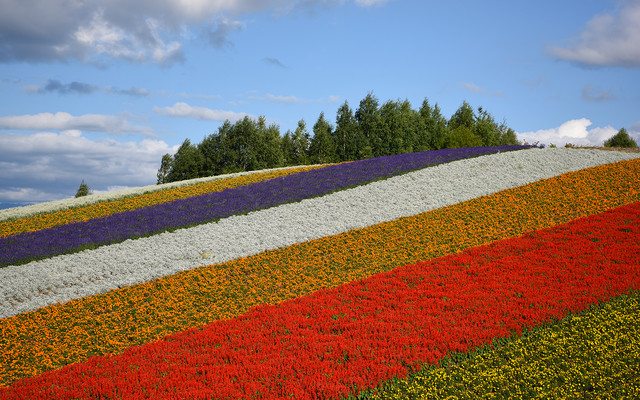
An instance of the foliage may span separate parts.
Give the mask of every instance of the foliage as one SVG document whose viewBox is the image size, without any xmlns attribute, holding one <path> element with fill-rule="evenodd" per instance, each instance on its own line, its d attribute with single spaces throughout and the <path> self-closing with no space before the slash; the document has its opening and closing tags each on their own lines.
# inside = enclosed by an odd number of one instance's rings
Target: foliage
<svg viewBox="0 0 640 400">
<path fill-rule="evenodd" d="M 92 193 L 89 187 L 85 182 L 84 179 L 83 179 L 77 191 L 75 196 L 76 198 L 86 196 L 92 194 Z"/>
<path fill-rule="evenodd" d="M 282 139 L 282 146 L 285 165 L 293 166 L 309 164 L 310 135 L 306 127 L 306 123 L 304 120 L 300 120 L 296 129 L 293 135 L 289 130 Z"/>
<path fill-rule="evenodd" d="M 333 128 L 325 118 L 324 116 L 324 112 L 322 112 L 313 127 L 313 136 L 311 139 L 309 150 L 310 163 L 332 163 L 335 159 L 336 153 L 334 140 L 332 134 Z"/>
<path fill-rule="evenodd" d="M 625 128 L 623 128 L 618 131 L 619 132 L 604 142 L 604 147 L 612 147 L 633 148 L 638 148 L 637 144 L 633 138 L 631 138 Z"/>
<path fill-rule="evenodd" d="M 414 110 L 408 100 L 390 100 L 381 105 L 371 91 L 360 102 L 355 112 L 346 100 L 337 110 L 335 129 L 327 120 L 322 112 L 313 128 L 313 137 L 308 131 L 304 120 L 299 121 L 294 132 L 288 131 L 281 135 L 278 126 L 274 124 L 267 126 L 265 117 L 261 116 L 256 120 L 246 117 L 234 123 L 226 120 L 216 132 L 205 137 L 202 142 L 195 146 L 187 139 L 173 156 L 167 153 L 163 156 L 157 174 L 157 183 L 166 183 L 191 178 L 285 166 L 360 160 L 375 157 L 420 151 L 435 150 L 451 147 L 514 145 L 518 143 L 515 132 L 504 123 L 497 124 L 492 115 L 480 107 L 477 114 L 466 100 L 448 121 L 442 114 L 438 104 L 431 106 L 425 97 L 419 110 Z"/>
<path fill-rule="evenodd" d="M 336 147 L 336 156 L 339 161 L 353 161 L 358 159 L 358 146 L 366 144 L 366 139 L 357 128 L 356 121 L 352 109 L 346 100 L 338 109 L 336 117 L 336 128 L 333 134 L 334 140 Z"/>
<path fill-rule="evenodd" d="M 459 125 L 451 130 L 448 137 L 447 147 L 452 148 L 473 147 L 482 145 L 482 139 L 473 133 L 471 129 L 464 125 Z"/>
</svg>

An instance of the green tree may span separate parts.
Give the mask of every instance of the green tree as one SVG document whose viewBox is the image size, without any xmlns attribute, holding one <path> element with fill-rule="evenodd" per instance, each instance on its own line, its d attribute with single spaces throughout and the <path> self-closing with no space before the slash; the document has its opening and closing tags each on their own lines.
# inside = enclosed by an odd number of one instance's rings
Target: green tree
<svg viewBox="0 0 640 400">
<path fill-rule="evenodd" d="M 336 119 L 336 128 L 334 132 L 334 141 L 336 148 L 336 155 L 337 161 L 350 161 L 358 159 L 358 149 L 355 139 L 357 132 L 357 127 L 353 111 L 350 107 L 347 101 L 343 105 L 338 108 Z"/>
<path fill-rule="evenodd" d="M 425 98 L 419 111 L 419 114 L 422 120 L 424 133 L 418 138 L 419 143 L 426 150 L 435 150 L 443 148 L 446 146 L 448 134 L 447 122 L 446 118 L 442 115 L 440 108 L 437 103 L 432 108 L 429 104 L 428 100 Z"/>
<path fill-rule="evenodd" d="M 169 181 L 172 182 L 196 178 L 200 177 L 204 166 L 204 157 L 198 150 L 196 146 L 192 145 L 189 139 L 186 138 L 173 157 L 172 168 L 169 177 Z"/>
<path fill-rule="evenodd" d="M 157 184 L 162 184 L 170 182 L 169 177 L 173 168 L 173 158 L 171 154 L 167 153 L 162 156 L 161 166 L 158 170 L 157 175 Z"/>
<path fill-rule="evenodd" d="M 231 132 L 229 144 L 233 151 L 236 161 L 235 166 L 238 171 L 252 171 L 258 168 L 255 149 L 258 138 L 258 123 L 247 116 L 235 123 Z"/>
<path fill-rule="evenodd" d="M 379 105 L 378 99 L 370 92 L 360 103 L 358 108 L 355 113 L 355 117 L 358 133 L 356 147 L 358 148 L 359 158 L 363 159 L 372 157 L 378 154 L 378 150 L 381 146 L 380 126 Z"/>
<path fill-rule="evenodd" d="M 481 107 L 479 107 L 473 132 L 482 140 L 482 146 L 495 146 L 499 144 L 500 138 L 500 132 L 498 124 L 494 120 L 493 116 Z"/>
<path fill-rule="evenodd" d="M 310 162 L 315 163 L 330 163 L 334 161 L 336 149 L 332 134 L 333 128 L 325 118 L 324 113 L 322 111 L 317 121 L 313 127 L 313 136 L 311 140 L 309 151 Z"/>
<path fill-rule="evenodd" d="M 504 121 L 498 126 L 499 132 L 499 138 L 498 145 L 520 145 L 521 143 L 517 138 L 516 132 L 511 128 L 506 125 L 506 121 Z"/>
<path fill-rule="evenodd" d="M 201 170 L 201 176 L 211 176 L 221 174 L 224 166 L 224 153 L 222 148 L 221 129 L 217 132 L 206 136 L 203 140 L 197 147 L 203 158 L 203 164 Z"/>
<path fill-rule="evenodd" d="M 281 137 L 278 125 L 272 124 L 267 127 L 265 117 L 261 116 L 258 121 L 258 134 L 257 140 L 255 143 L 255 150 L 257 165 L 258 169 L 274 168 L 284 166 L 284 158 L 282 150 Z"/>
<path fill-rule="evenodd" d="M 295 147 L 293 139 L 293 133 L 289 130 L 287 130 L 282 138 L 281 143 L 281 150 L 283 155 L 284 165 L 287 166 L 296 165 L 294 164 L 295 154 Z"/>
<path fill-rule="evenodd" d="M 608 147 L 635 148 L 638 147 L 636 141 L 632 138 L 629 135 L 625 128 L 621 128 L 618 133 L 614 135 L 610 138 L 604 142 L 604 146 Z"/>
<path fill-rule="evenodd" d="M 477 147 L 482 146 L 482 142 L 481 138 L 474 134 L 472 130 L 466 126 L 460 125 L 450 131 L 448 138 L 447 148 Z"/>
<path fill-rule="evenodd" d="M 407 98 L 403 101 L 399 100 L 396 102 L 400 117 L 397 136 L 400 140 L 398 143 L 397 152 L 398 154 L 403 153 L 408 153 L 413 152 L 417 141 L 418 132 L 417 131 L 420 125 L 420 117 L 418 112 L 413 109 Z"/>
<path fill-rule="evenodd" d="M 449 128 L 452 130 L 460 126 L 464 126 L 472 130 L 474 129 L 475 125 L 475 114 L 472 108 L 468 102 L 463 101 L 463 103 L 458 109 L 451 117 L 448 124 Z"/>
<path fill-rule="evenodd" d="M 303 118 L 298 122 L 298 126 L 294 132 L 294 142 L 298 165 L 304 165 L 309 163 L 308 152 L 309 154 L 310 138 L 310 134 L 306 127 L 306 123 Z"/>
<path fill-rule="evenodd" d="M 310 135 L 306 127 L 306 122 L 303 120 L 299 120 L 296 130 L 292 133 L 288 130 L 283 139 L 283 149 L 286 165 L 304 165 L 309 163 L 309 158 L 308 156 L 310 140 Z"/>
<path fill-rule="evenodd" d="M 75 196 L 76 198 L 85 196 L 89 195 L 93 194 L 92 193 L 89 187 L 85 182 L 84 179 L 83 179 L 77 191 Z"/>
<path fill-rule="evenodd" d="M 419 113 L 413 110 L 408 100 L 400 101 L 395 101 L 389 100 L 383 104 L 380 110 L 382 146 L 379 155 L 391 155 L 409 152 L 413 151 L 414 142 L 416 141 L 416 131 L 418 126 Z"/>
</svg>

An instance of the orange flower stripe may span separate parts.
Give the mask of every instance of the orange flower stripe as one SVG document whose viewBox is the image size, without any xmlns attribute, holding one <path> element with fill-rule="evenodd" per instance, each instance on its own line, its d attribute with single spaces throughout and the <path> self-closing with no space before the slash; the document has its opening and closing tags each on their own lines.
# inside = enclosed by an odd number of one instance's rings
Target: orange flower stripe
<svg viewBox="0 0 640 400">
<path fill-rule="evenodd" d="M 0 237 L 4 237 L 17 234 L 45 229 L 64 224 L 86 221 L 90 219 L 101 217 L 116 213 L 195 196 L 250 184 L 283 176 L 323 167 L 330 164 L 316 166 L 309 166 L 258 173 L 204 182 L 192 185 L 146 193 L 110 201 L 106 201 L 86 206 L 77 207 L 50 213 L 46 213 L 24 218 L 8 221 L 0 222 Z"/>
<path fill-rule="evenodd" d="M 267 303 L 272 304 L 311 293 L 325 287 L 333 287 L 403 265 L 458 252 L 465 249 L 520 235 L 526 232 L 562 224 L 577 218 L 599 213 L 623 205 L 640 201 L 640 160 L 630 160 L 569 173 L 436 210 L 243 258 L 220 264 L 207 266 L 104 294 L 88 297 L 22 314 L 0 321 L 0 382 L 5 385 L 17 380 L 84 360 L 93 355 L 122 353 L 126 348 L 160 339 L 169 334 L 217 320 L 239 316 L 254 306 Z"/>
</svg>

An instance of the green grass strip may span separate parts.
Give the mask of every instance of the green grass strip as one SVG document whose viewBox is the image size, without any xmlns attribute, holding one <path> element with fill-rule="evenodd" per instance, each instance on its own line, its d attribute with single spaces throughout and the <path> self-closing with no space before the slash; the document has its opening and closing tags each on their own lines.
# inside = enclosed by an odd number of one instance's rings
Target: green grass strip
<svg viewBox="0 0 640 400">
<path fill-rule="evenodd" d="M 521 399 L 544 398 L 581 399 L 590 398 L 605 399 L 640 398 L 640 292 L 634 291 L 557 322 L 536 328 L 518 337 L 505 339 L 467 354 L 457 354 L 445 358 L 438 367 L 425 365 L 421 372 L 415 373 L 406 379 L 390 381 L 375 390 L 361 393 L 358 399 Z"/>
</svg>

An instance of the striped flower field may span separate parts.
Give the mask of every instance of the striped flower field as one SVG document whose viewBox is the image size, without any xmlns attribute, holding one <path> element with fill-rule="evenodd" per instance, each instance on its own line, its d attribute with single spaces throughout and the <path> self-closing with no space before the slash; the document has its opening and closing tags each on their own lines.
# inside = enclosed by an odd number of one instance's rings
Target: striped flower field
<svg viewBox="0 0 640 400">
<path fill-rule="evenodd" d="M 632 398 L 640 396 L 640 164 L 637 154 L 578 149 L 544 149 L 511 146 L 416 153 L 340 164 L 245 175 L 119 198 L 63 210 L 13 212 L 0 226 L 0 399 L 222 399 L 550 398 Z"/>
</svg>

